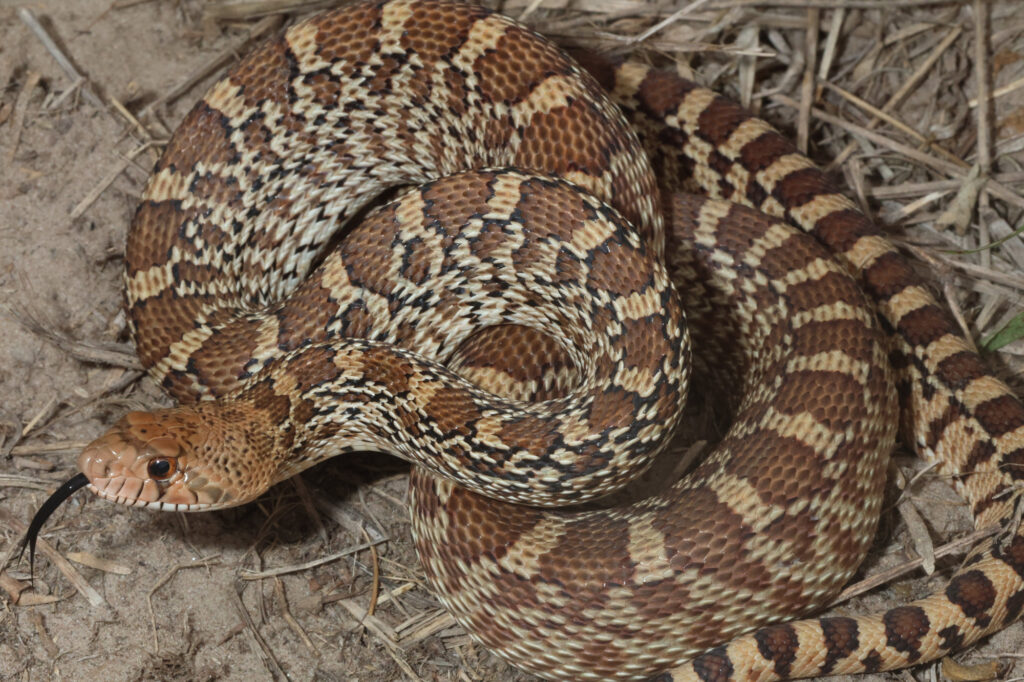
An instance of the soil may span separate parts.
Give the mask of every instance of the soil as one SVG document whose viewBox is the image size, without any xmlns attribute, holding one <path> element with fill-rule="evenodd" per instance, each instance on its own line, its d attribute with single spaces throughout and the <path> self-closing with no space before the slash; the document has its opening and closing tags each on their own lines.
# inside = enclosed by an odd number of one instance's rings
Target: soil
<svg viewBox="0 0 1024 682">
<path fill-rule="evenodd" d="M 426 587 L 411 544 L 405 498 L 406 467 L 381 456 L 365 455 L 330 463 L 242 508 L 210 514 L 153 514 L 108 504 L 85 493 L 76 494 L 54 514 L 42 535 L 96 593 L 91 601 L 47 555 L 37 555 L 33 588 L 27 589 L 28 561 L 12 562 L 0 584 L 6 590 L 0 615 L 0 679 L 151 680 L 529 680 L 473 643 L 446 614 Z M 6 434 L 25 433 L 13 455 L 0 459 L 0 554 L 16 551 L 28 519 L 56 486 L 74 474 L 77 449 L 126 411 L 170 404 L 148 379 L 137 380 L 121 310 L 120 275 L 124 234 L 143 183 L 163 139 L 212 80 L 208 77 L 144 121 L 144 131 L 112 106 L 100 109 L 87 99 L 86 86 L 135 115 L 241 37 L 253 23 L 217 25 L 202 21 L 198 2 L 83 0 L 35 0 L 28 5 L 89 80 L 76 87 L 6 0 L 0 0 L 0 302 L 0 418 L 19 424 Z M 911 491 L 937 537 L 947 540 L 970 531 L 969 516 L 944 481 L 929 477 Z M 931 578 L 914 573 L 841 608 L 860 613 L 920 596 L 940 586 L 960 557 L 944 558 Z M 1017 623 L 960 659 L 972 663 L 995 660 L 1007 671 L 1024 652 L 1024 629 Z M 911 555 L 907 531 L 890 510 L 866 573 L 900 563 Z M 323 565 L 260 580 L 245 580 L 247 571 L 299 565 L 367 542 L 378 541 L 376 558 L 365 548 Z M 373 593 L 379 592 L 375 614 L 365 616 Z M 1022 376 L 1003 364 L 1003 375 Z M 147 140 L 150 147 L 129 158 Z"/>
</svg>

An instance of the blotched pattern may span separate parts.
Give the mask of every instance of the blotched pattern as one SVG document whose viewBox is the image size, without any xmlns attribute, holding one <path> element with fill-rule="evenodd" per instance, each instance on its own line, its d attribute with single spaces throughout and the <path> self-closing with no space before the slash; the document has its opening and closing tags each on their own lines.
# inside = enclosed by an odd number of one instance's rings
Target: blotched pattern
<svg viewBox="0 0 1024 682">
<path fill-rule="evenodd" d="M 386 449 L 488 495 L 548 505 L 590 499 L 638 474 L 672 431 L 686 376 L 683 324 L 660 259 L 680 289 L 702 364 L 725 367 L 738 381 L 734 425 L 705 463 L 667 492 L 631 506 L 603 511 L 540 510 L 481 497 L 413 469 L 414 532 L 427 575 L 442 599 L 475 638 L 519 667 L 558 679 L 765 679 L 885 670 L 933 659 L 1015 621 L 1024 605 L 1024 535 L 1001 536 L 978 548 L 941 593 L 873 616 L 779 623 L 825 604 L 856 569 L 874 530 L 895 411 L 888 356 L 898 388 L 904 438 L 959 485 L 980 526 L 1010 521 L 1016 502 L 1012 489 L 1024 473 L 1024 407 L 983 366 L 953 321 L 874 226 L 778 133 L 734 104 L 672 74 L 580 55 L 591 75 L 530 31 L 476 6 L 423 0 L 355 4 L 296 25 L 240 62 L 186 117 L 157 165 L 129 234 L 126 277 L 128 312 L 141 358 L 172 395 L 184 401 L 228 395 L 179 410 L 129 415 L 82 455 L 94 490 L 123 503 L 176 509 L 236 505 L 324 457 L 359 446 Z M 428 183 L 373 212 L 329 253 L 338 228 L 387 187 Z M 883 343 L 851 275 L 877 307 L 891 343 Z M 745 204 L 812 234 L 835 256 L 786 225 L 735 204 Z"/>
</svg>

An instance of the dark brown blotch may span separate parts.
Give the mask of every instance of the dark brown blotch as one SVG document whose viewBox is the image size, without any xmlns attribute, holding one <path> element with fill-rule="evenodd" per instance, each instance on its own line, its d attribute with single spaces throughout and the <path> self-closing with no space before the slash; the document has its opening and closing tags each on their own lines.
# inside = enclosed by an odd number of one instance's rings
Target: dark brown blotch
<svg viewBox="0 0 1024 682">
<path fill-rule="evenodd" d="M 845 253 L 863 236 L 879 234 L 878 228 L 860 212 L 853 208 L 848 208 L 831 212 L 827 215 L 822 217 L 815 223 L 813 232 L 816 237 L 833 251 L 837 253 Z"/>
<path fill-rule="evenodd" d="M 931 624 L 924 610 L 917 606 L 904 606 L 889 610 L 883 615 L 887 644 L 891 647 L 906 654 L 909 662 L 914 662 L 920 658 L 922 641 L 929 631 Z"/>
<path fill-rule="evenodd" d="M 824 194 L 832 194 L 836 192 L 834 185 L 828 179 L 821 170 L 815 167 L 810 167 L 791 172 L 782 179 L 775 185 L 772 194 L 787 211 L 802 206 L 812 199 Z"/>
<path fill-rule="evenodd" d="M 734 667 L 724 647 L 719 647 L 697 657 L 692 664 L 694 671 L 703 682 L 728 682 L 733 680 Z"/>
<path fill-rule="evenodd" d="M 678 107 L 689 93 L 698 88 L 695 83 L 661 70 L 652 69 L 646 75 L 640 85 L 636 94 L 641 108 L 655 118 L 662 119 L 667 115 L 675 112 Z"/>
<path fill-rule="evenodd" d="M 710 142 L 716 147 L 720 147 L 727 142 L 738 126 L 751 117 L 749 113 L 737 104 L 724 97 L 716 95 L 699 115 L 697 125 L 697 134 Z"/>
<path fill-rule="evenodd" d="M 825 659 L 820 669 L 821 675 L 828 675 L 835 667 L 837 663 L 850 656 L 859 646 L 859 628 L 855 619 L 845 617 L 820 618 L 819 623 L 821 628 L 826 649 Z"/>
<path fill-rule="evenodd" d="M 954 577 L 948 585 L 945 592 L 948 599 L 961 608 L 965 615 L 975 620 L 978 626 L 984 628 L 990 623 L 991 619 L 989 612 L 995 602 L 997 594 L 995 587 L 987 576 L 979 570 L 970 570 Z"/>
<path fill-rule="evenodd" d="M 243 395 L 243 399 L 248 402 L 257 410 L 265 414 L 267 423 L 277 425 L 284 423 L 290 412 L 291 403 L 288 397 L 275 392 L 273 381 L 264 379 L 248 387 Z"/>
<path fill-rule="evenodd" d="M 276 315 L 278 326 L 278 347 L 283 351 L 293 350 L 304 344 L 325 341 L 327 336 L 326 329 L 334 320 L 338 312 L 338 304 L 330 299 L 330 292 L 321 286 L 322 279 L 318 276 L 306 281 L 288 297 L 286 303 L 277 310 Z"/>
<path fill-rule="evenodd" d="M 996 439 L 1024 425 L 1024 407 L 1012 394 L 1006 393 L 1000 396 L 988 400 L 976 406 L 973 412 L 975 417 L 988 434 Z"/>
<path fill-rule="evenodd" d="M 754 638 L 757 644 L 759 652 L 766 660 L 771 662 L 774 671 L 782 678 L 788 678 L 799 646 L 799 640 L 795 629 L 789 624 L 780 624 L 764 628 L 754 633 Z"/>
<path fill-rule="evenodd" d="M 959 336 L 959 332 L 945 313 L 936 304 L 928 304 L 907 313 L 898 321 L 897 328 L 899 332 L 910 345 L 918 347 L 924 347 L 950 334 Z"/>
<path fill-rule="evenodd" d="M 383 387 L 393 395 L 403 394 L 409 391 L 411 387 L 410 381 L 417 373 L 410 361 L 399 356 L 389 348 L 380 346 L 374 346 L 363 349 L 362 355 L 363 374 L 367 382 L 375 383 Z M 460 390 L 456 393 L 466 393 Z M 443 390 L 438 393 L 447 393 Z"/>
<path fill-rule="evenodd" d="M 911 269 L 906 261 L 897 252 L 891 251 L 880 256 L 865 270 L 864 275 L 865 284 L 875 297 L 885 300 L 901 292 L 908 287 L 919 284 L 920 280 Z"/>
<path fill-rule="evenodd" d="M 739 157 L 741 165 L 753 175 L 767 168 L 780 158 L 796 151 L 794 146 L 790 140 L 774 130 L 766 132 L 744 145 L 740 152 Z"/>
</svg>

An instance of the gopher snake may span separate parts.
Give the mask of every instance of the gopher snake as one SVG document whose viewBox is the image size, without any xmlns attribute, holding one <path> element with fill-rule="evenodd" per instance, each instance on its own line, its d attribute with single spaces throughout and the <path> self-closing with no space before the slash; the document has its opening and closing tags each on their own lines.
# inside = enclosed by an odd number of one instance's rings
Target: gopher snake
<svg viewBox="0 0 1024 682">
<path fill-rule="evenodd" d="M 789 677 L 888 669 L 935 658 L 1014 621 L 1024 604 L 1024 536 L 996 539 L 975 551 L 942 594 L 871 617 L 817 619 L 771 626 L 713 649 L 741 632 L 817 609 L 851 576 L 871 540 L 893 425 L 883 346 L 848 279 L 818 249 L 784 226 L 731 204 L 675 194 L 684 189 L 754 207 L 814 234 L 855 274 L 892 334 L 905 437 L 956 480 L 981 526 L 1009 521 L 1024 451 L 1024 408 L 983 366 L 956 327 L 867 220 L 776 132 L 727 101 L 676 77 L 635 64 L 587 63 L 593 78 L 541 38 L 483 8 L 418 0 L 358 4 L 296 25 L 243 60 L 187 115 L 155 169 L 128 236 L 126 283 L 128 310 L 140 357 L 167 390 L 182 401 L 224 396 L 175 410 L 129 414 L 82 454 L 80 464 L 94 492 L 123 503 L 155 508 L 206 509 L 248 502 L 274 483 L 341 451 L 364 446 L 393 452 L 501 502 L 471 494 L 413 468 L 414 530 L 427 575 L 447 606 L 478 640 L 519 667 L 553 678 L 643 678 L 678 664 L 659 679 Z M 737 422 L 705 464 L 669 491 L 625 509 L 554 512 L 508 504 L 513 501 L 549 506 L 592 500 L 636 475 L 672 431 L 686 376 L 683 324 L 662 267 L 664 215 L 671 217 L 667 251 L 673 278 L 689 284 L 687 308 L 696 338 L 719 346 L 706 364 L 723 366 L 746 390 L 733 406 Z M 373 212 L 326 256 L 321 254 L 338 226 L 389 186 L 427 183 Z M 722 329 L 710 329 L 710 314 L 727 300 L 741 311 Z M 631 121 L 632 131 L 595 83 L 596 77 Z"/>
</svg>

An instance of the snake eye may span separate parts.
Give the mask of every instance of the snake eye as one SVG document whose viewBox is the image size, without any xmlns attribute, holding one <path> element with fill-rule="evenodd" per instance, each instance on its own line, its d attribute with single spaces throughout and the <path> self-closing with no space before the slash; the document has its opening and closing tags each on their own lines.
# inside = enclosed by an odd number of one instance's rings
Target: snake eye
<svg viewBox="0 0 1024 682">
<path fill-rule="evenodd" d="M 147 463 L 147 472 L 150 478 L 159 481 L 166 479 L 175 472 L 176 468 L 174 460 L 167 458 L 154 458 Z"/>
</svg>

